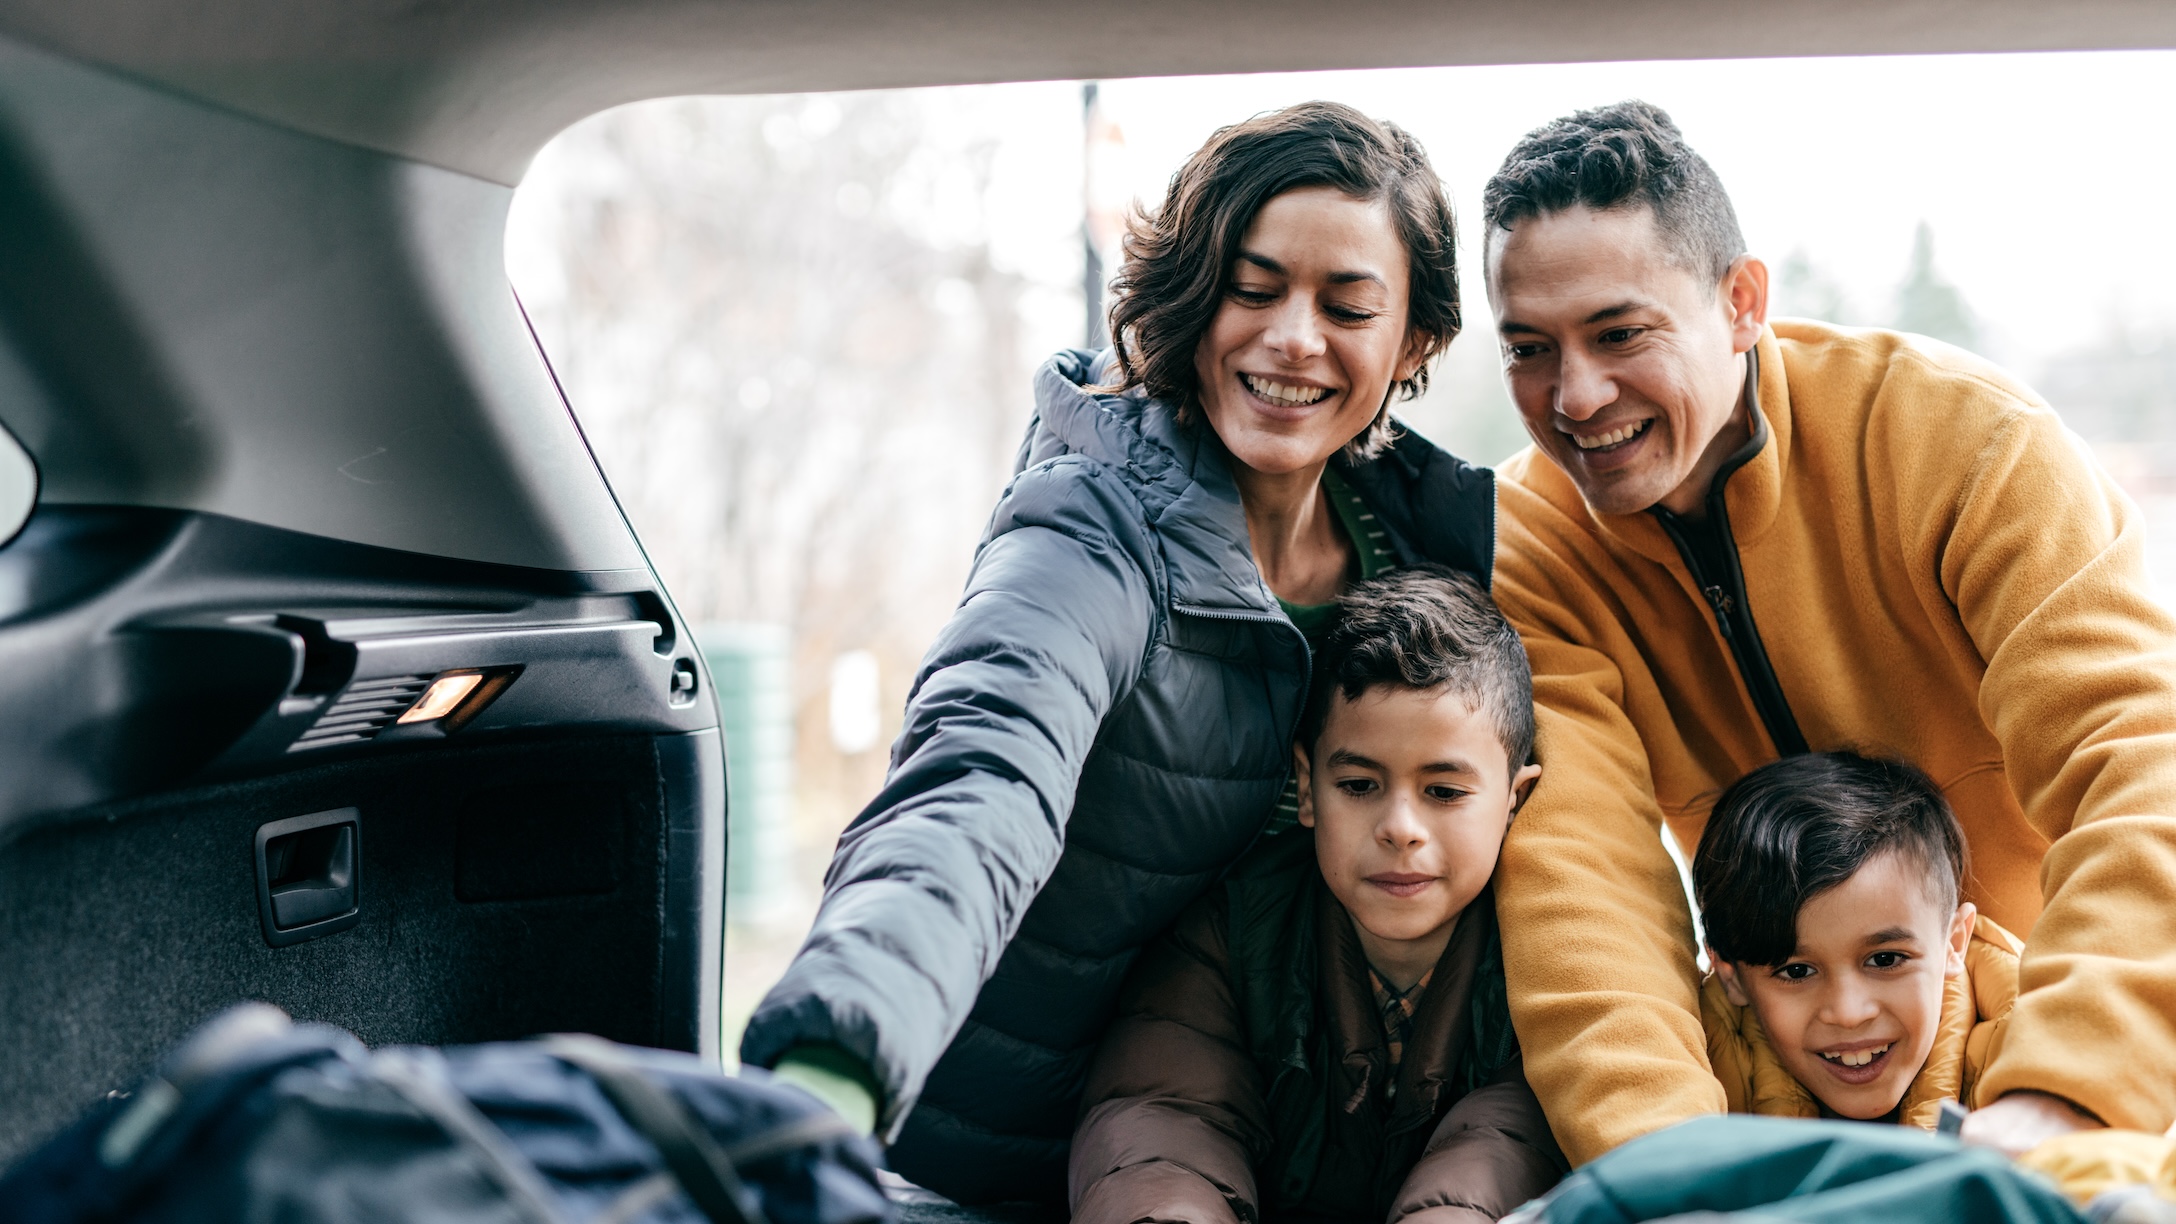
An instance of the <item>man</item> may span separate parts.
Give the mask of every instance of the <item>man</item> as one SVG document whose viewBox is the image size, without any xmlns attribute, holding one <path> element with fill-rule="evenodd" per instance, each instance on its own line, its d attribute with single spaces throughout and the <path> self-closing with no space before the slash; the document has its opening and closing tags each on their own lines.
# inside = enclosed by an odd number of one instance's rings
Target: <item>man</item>
<svg viewBox="0 0 2176 1224">
<path fill-rule="evenodd" d="M 1988 1062 L 1966 1136 L 2014 1152 L 2073 1129 L 2109 1124 L 2160 1132 L 2176 1118 L 2176 624 L 2149 594 L 2138 513 L 2031 392 L 1967 353 L 1913 337 L 1789 322 L 1766 326 L 1768 271 L 1745 248 L 1723 186 L 1661 110 L 1631 101 L 1554 121 L 1517 145 L 1484 193 L 1487 272 L 1511 392 L 1535 444 L 1502 471 L 1497 594 L 1532 655 L 1545 780 L 1512 828 L 1499 883 L 1511 1007 L 1533 1085 L 1568 1156 L 1582 1163 L 1635 1136 L 1725 1106 L 1704 1054 L 1690 916 L 1657 827 L 1694 846 L 1714 794 L 1767 759 L 1841 747 L 1911 760 L 1938 782 L 1964 824 L 1972 863 L 1964 897 L 2027 940 L 2015 1013 Z"/>
</svg>

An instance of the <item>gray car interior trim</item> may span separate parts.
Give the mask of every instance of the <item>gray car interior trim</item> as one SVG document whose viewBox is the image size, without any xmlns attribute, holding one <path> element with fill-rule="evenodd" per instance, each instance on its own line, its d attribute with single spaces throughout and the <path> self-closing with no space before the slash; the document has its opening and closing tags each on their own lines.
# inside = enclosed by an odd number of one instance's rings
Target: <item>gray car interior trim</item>
<svg viewBox="0 0 2176 1224">
<path fill-rule="evenodd" d="M 0 40 L 0 211 L 12 250 L 0 267 L 0 386 L 28 389 L 0 399 L 0 420 L 40 462 L 44 502 L 159 506 L 216 513 L 331 538 L 469 560 L 565 571 L 648 568 L 542 362 L 507 285 L 501 248 L 510 188 L 414 161 L 306 135 Z"/>
<path fill-rule="evenodd" d="M 849 89 L 999 81 L 1462 64 L 2176 47 L 2176 8 L 2159 0 L 1832 0 L 1819 4 L 1700 0 L 1526 0 L 1352 0 L 1329 9 L 1315 0 L 1027 0 L 999 5 L 980 0 L 482 0 L 431 4 L 393 0 L 3 0 L 0 30 L 301 129 L 502 182 L 517 182 L 535 151 L 566 125 L 613 106 L 655 96 Z"/>
</svg>

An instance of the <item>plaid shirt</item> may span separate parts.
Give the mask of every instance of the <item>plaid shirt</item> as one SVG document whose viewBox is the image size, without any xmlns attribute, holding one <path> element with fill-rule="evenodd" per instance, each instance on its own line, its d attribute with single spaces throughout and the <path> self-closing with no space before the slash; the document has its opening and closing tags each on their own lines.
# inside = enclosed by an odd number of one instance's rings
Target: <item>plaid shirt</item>
<svg viewBox="0 0 2176 1224">
<path fill-rule="evenodd" d="M 1415 1010 L 1432 977 L 1432 968 L 1410 987 L 1402 992 L 1390 986 L 1371 965 L 1368 970 L 1369 982 L 1385 1031 L 1389 1059 L 1385 1082 L 1385 1098 L 1394 1096 L 1397 1076 L 1405 1046 L 1411 1038 Z"/>
</svg>

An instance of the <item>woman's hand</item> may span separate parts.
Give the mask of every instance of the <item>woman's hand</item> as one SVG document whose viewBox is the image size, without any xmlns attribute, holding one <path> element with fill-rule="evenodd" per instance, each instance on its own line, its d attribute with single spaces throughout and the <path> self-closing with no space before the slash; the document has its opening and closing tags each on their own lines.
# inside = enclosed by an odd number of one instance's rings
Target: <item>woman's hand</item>
<svg viewBox="0 0 2176 1224">
<path fill-rule="evenodd" d="M 1966 1143 L 1992 1148 L 2014 1159 L 2045 1141 L 2082 1130 L 2104 1128 L 2106 1124 L 2062 1098 L 2047 1093 L 2022 1091 L 2008 1093 L 1994 1102 L 1967 1115 L 1959 1136 Z"/>
</svg>

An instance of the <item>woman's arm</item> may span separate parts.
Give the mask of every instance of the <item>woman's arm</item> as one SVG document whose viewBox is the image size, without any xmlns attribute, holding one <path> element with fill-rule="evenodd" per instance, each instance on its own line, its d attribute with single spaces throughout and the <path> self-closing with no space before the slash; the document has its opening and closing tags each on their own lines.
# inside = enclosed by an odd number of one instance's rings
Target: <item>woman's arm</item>
<svg viewBox="0 0 2176 1224">
<path fill-rule="evenodd" d="M 1538 1103 L 1524 1079 L 1522 1059 L 1514 1058 L 1493 1080 L 1456 1102 L 1444 1117 L 1402 1187 L 1389 1217 L 1391 1224 L 1464 1224 L 1494 1221 L 1548 1190 L 1567 1172 L 1567 1165 Z"/>
<path fill-rule="evenodd" d="M 1145 951 L 1120 998 L 1119 1013 L 1097 1053 L 1083 1095 L 1083 1116 L 1072 1141 L 1069 1177 L 1073 1224 L 1238 1224 L 1258 1219 L 1253 1163 L 1268 1149 L 1268 1124 L 1257 1069 L 1245 1050 L 1229 976 L 1224 914 L 1212 895 L 1183 914 L 1172 932 Z"/>
<path fill-rule="evenodd" d="M 742 1062 L 766 1067 L 796 1047 L 832 1045 L 868 1066 L 884 1097 L 879 1122 L 888 1127 L 909 1108 L 1059 859 L 1080 771 L 1106 715 L 1131 690 L 1161 607 L 1151 575 L 1153 549 L 1131 494 L 1100 464 L 1061 459 L 1021 475 L 1001 502 L 960 607 L 932 647 L 912 693 L 886 785 L 843 835 L 827 873 L 825 897 L 810 934 L 791 967 L 758 1008 L 742 1040 Z"/>
</svg>

